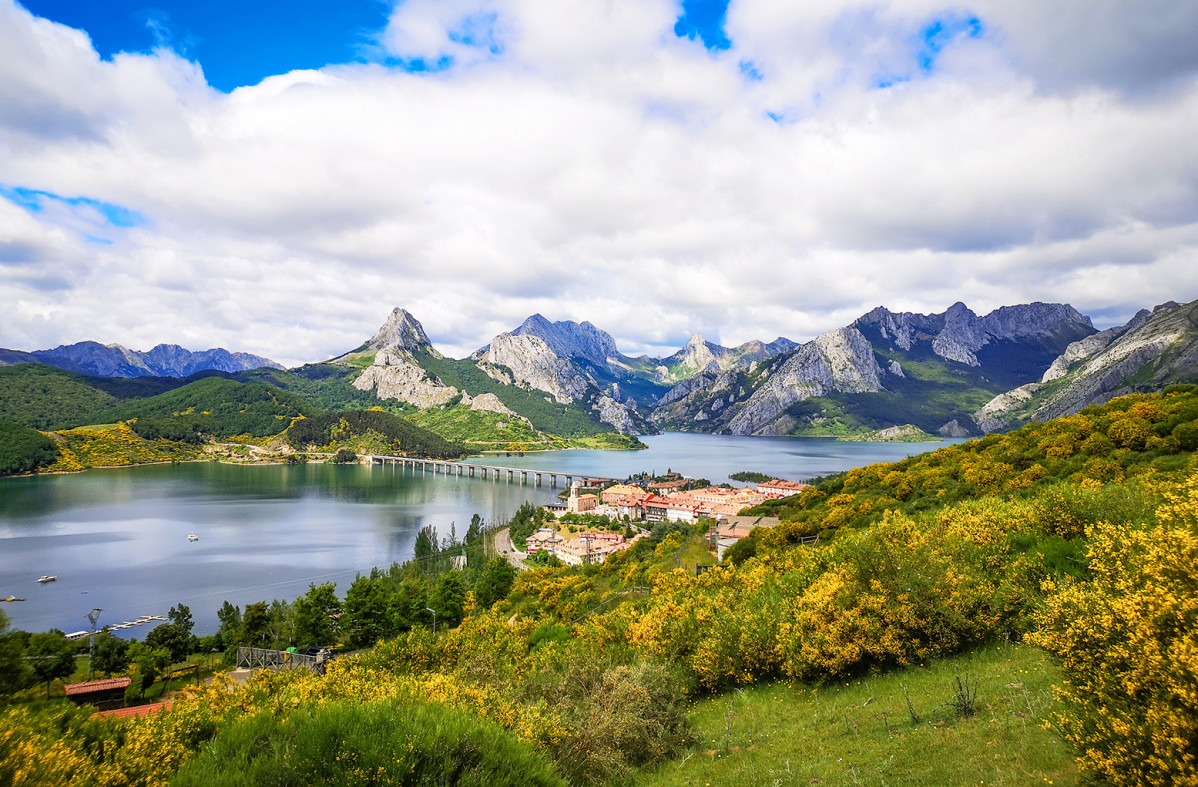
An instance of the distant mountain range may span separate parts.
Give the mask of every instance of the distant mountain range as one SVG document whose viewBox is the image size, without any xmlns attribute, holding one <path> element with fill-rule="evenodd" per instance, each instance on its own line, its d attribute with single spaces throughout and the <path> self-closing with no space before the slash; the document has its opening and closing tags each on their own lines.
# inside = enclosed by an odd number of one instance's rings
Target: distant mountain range
<svg viewBox="0 0 1198 787">
<path fill-rule="evenodd" d="M 146 353 L 88 342 L 32 353 L 0 351 L 0 364 L 34 361 L 97 377 L 184 377 L 216 371 L 283 388 L 325 410 L 383 405 L 453 439 L 467 442 L 482 429 L 496 445 L 604 435 L 638 435 L 665 429 L 747 435 L 801 435 L 860 436 L 910 424 L 931 435 L 975 436 L 1069 413 L 1120 394 L 1198 379 L 1198 302 L 1142 311 L 1128 325 L 1097 332 L 1089 319 L 1067 304 L 1037 303 L 1003 307 L 980 317 L 960 302 L 939 314 L 894 313 L 880 306 L 847 325 L 800 344 L 784 338 L 726 348 L 694 335 L 680 351 L 662 358 L 622 355 L 611 335 L 588 322 L 549 321 L 538 313 L 464 359 L 447 358 L 435 349 L 416 317 L 397 306 L 370 340 L 331 361 L 286 370 L 265 358 L 220 350 L 195 353 L 163 344 Z M 128 390 L 101 386 L 119 398 Z"/>
<path fill-rule="evenodd" d="M 186 377 L 205 371 L 216 371 L 232 373 L 263 367 L 282 369 L 281 365 L 269 359 L 246 353 L 229 351 L 222 348 L 193 352 L 176 345 L 160 344 L 146 352 L 130 350 L 118 344 L 104 345 L 90 340 L 52 349 L 26 352 L 0 348 L 0 366 L 26 362 L 41 363 L 82 374 L 100 377 Z"/>
</svg>

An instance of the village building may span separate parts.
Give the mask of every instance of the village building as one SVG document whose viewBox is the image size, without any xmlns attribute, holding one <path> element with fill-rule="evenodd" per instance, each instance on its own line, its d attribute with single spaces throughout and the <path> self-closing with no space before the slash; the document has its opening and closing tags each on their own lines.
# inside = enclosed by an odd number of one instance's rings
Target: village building
<svg viewBox="0 0 1198 787">
<path fill-rule="evenodd" d="M 104 679 L 66 685 L 64 688 L 66 697 L 77 705 L 92 705 L 101 710 L 110 710 L 124 707 L 125 701 L 125 691 L 131 683 L 130 677 Z"/>
<path fill-rule="evenodd" d="M 652 492 L 663 495 L 680 490 L 686 485 L 686 479 L 673 480 L 661 482 L 656 482 L 648 484 L 648 489 Z"/>
<path fill-rule="evenodd" d="M 645 521 L 653 523 L 665 521 L 667 517 L 667 507 L 671 501 L 668 498 L 652 495 L 644 501 Z"/>
<path fill-rule="evenodd" d="M 799 493 L 810 485 L 795 482 L 775 479 L 757 485 L 757 492 L 775 499 L 794 495 Z"/>
<path fill-rule="evenodd" d="M 555 545 L 561 541 L 561 537 L 552 529 L 548 528 L 542 528 L 528 537 L 526 553 L 531 555 L 541 551 L 548 551 L 553 554 Z"/>
<path fill-rule="evenodd" d="M 699 519 L 697 512 L 698 504 L 682 499 L 668 498 L 665 508 L 665 515 L 667 520 L 693 524 Z"/>
<path fill-rule="evenodd" d="M 615 484 L 602 491 L 602 497 L 603 503 L 610 505 L 615 505 L 617 500 L 624 500 L 631 499 L 637 501 L 642 501 L 649 495 L 646 491 L 635 485 L 623 484 Z"/>
<path fill-rule="evenodd" d="M 780 524 L 781 519 L 774 517 L 734 516 L 719 525 L 715 533 L 716 543 L 717 560 L 723 561 L 725 551 L 742 538 L 746 537 L 755 529 L 759 527 L 774 527 Z"/>
<path fill-rule="evenodd" d="M 591 494 L 577 495 L 571 494 L 567 501 L 566 513 L 576 514 L 590 512 L 594 510 L 599 504 L 599 500 L 598 496 Z"/>
</svg>

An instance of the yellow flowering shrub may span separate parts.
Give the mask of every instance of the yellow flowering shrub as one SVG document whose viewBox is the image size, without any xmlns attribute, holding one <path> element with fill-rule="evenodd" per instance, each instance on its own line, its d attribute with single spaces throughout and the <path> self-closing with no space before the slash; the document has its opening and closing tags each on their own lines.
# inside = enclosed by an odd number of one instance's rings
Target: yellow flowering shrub
<svg viewBox="0 0 1198 787">
<path fill-rule="evenodd" d="M 1149 784 L 1198 785 L 1198 474 L 1192 473 L 1181 487 L 1163 490 L 1167 501 L 1157 510 L 1158 525 L 1134 530 L 1101 523 L 1088 530 L 1092 580 L 1045 585 L 1053 592 L 1040 618 L 1041 629 L 1031 640 L 1060 657 L 1064 681 L 1057 691 L 1066 708 L 1054 718 L 1066 738 L 1077 748 L 1081 765 L 1118 785 Z"/>
</svg>

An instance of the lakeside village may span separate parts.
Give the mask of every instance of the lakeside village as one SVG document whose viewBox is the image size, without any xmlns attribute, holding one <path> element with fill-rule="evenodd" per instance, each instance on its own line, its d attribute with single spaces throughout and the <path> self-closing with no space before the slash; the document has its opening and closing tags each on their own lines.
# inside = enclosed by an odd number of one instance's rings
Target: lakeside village
<svg viewBox="0 0 1198 787">
<path fill-rule="evenodd" d="M 564 503 L 546 505 L 542 508 L 558 522 L 557 526 L 540 528 L 527 537 L 527 555 L 551 555 L 567 565 L 601 563 L 612 553 L 626 549 L 648 534 L 652 526 L 664 522 L 694 525 L 705 519 L 711 523 L 708 546 L 722 562 L 725 551 L 758 527 L 773 527 L 781 521 L 775 517 L 741 516 L 740 511 L 766 501 L 796 495 L 809 485 L 775 478 L 741 488 L 709 485 L 707 481 L 696 481 L 671 471 L 666 476 L 655 479 L 644 476 L 603 487 L 582 487 L 578 481 L 573 484 Z M 566 535 L 562 532 L 575 530 L 574 524 L 597 524 L 609 524 L 622 532 L 592 530 Z"/>
</svg>

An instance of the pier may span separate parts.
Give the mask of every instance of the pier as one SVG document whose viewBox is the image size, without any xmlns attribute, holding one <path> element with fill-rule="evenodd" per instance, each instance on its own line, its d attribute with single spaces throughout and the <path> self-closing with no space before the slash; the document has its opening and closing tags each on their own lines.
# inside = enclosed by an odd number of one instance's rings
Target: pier
<svg viewBox="0 0 1198 787">
<path fill-rule="evenodd" d="M 446 477 L 490 479 L 497 481 L 502 478 L 509 482 L 518 481 L 523 484 L 531 482 L 538 486 L 542 485 L 547 477 L 552 487 L 557 487 L 560 477 L 567 488 L 577 481 L 583 486 L 589 487 L 615 482 L 620 479 L 575 473 L 500 466 L 441 460 L 421 459 L 397 456 L 367 455 L 362 459 L 369 464 L 417 469 L 422 473 L 441 474 Z"/>
</svg>

